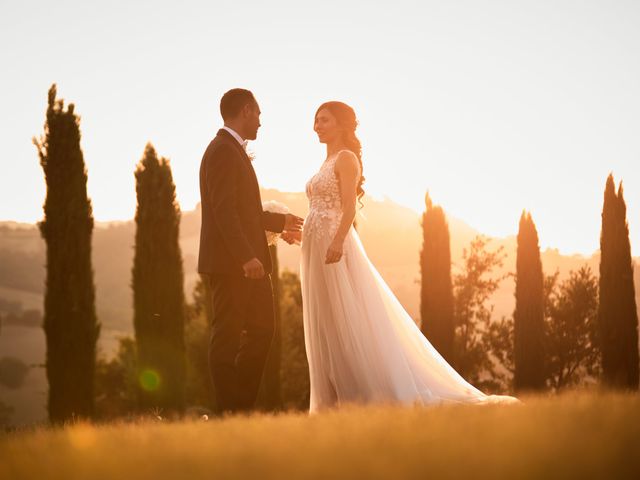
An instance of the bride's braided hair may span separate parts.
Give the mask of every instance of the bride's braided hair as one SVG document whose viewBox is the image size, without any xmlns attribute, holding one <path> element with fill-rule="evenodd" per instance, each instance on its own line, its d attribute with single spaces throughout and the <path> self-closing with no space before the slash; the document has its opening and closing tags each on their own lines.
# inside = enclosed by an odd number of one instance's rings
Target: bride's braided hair
<svg viewBox="0 0 640 480">
<path fill-rule="evenodd" d="M 363 169 L 362 156 L 362 150 L 361 143 L 355 133 L 358 123 L 355 112 L 352 107 L 342 102 L 336 101 L 330 101 L 320 105 L 315 114 L 315 118 L 322 109 L 327 109 L 335 118 L 342 132 L 342 140 L 348 150 L 354 153 L 358 159 L 360 166 L 361 174 L 357 190 L 357 197 L 360 204 L 362 205 L 361 199 L 365 192 L 362 186 L 366 178 L 362 174 Z"/>
</svg>

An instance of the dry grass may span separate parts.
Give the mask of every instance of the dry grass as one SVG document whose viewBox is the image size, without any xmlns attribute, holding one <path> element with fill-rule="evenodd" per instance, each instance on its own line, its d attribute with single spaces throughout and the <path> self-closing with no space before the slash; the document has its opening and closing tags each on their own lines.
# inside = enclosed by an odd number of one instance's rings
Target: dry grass
<svg viewBox="0 0 640 480">
<path fill-rule="evenodd" d="M 337 478 L 395 479 L 404 478 L 640 478 L 640 396 L 627 394 L 573 394 L 556 397 L 525 398 L 525 406 L 442 406 L 426 408 L 356 407 L 310 416 L 302 414 L 262 415 L 221 419 L 205 422 L 115 424 L 100 426 L 80 424 L 62 429 L 46 429 L 0 436 L 0 479 L 210 479 L 231 478 L 254 479 Z"/>
</svg>

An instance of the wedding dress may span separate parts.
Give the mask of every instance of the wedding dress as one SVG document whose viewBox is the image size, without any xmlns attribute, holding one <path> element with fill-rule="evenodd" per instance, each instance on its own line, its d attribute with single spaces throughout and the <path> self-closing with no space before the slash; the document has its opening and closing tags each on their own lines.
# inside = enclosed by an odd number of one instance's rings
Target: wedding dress
<svg viewBox="0 0 640 480">
<path fill-rule="evenodd" d="M 306 190 L 311 210 L 304 223 L 301 250 L 301 277 L 305 342 L 310 374 L 310 412 L 351 403 L 373 403 L 430 404 L 443 402 L 466 403 L 513 403 L 519 401 L 513 397 L 485 394 L 467 382 L 450 366 L 425 337 L 391 291 L 368 258 L 356 231 L 352 226 L 344 242 L 343 256 L 338 263 L 324 264 L 327 250 L 339 225 L 342 215 L 339 185 L 334 169 L 339 152 L 327 158 L 317 173 L 307 182 Z"/>
</svg>

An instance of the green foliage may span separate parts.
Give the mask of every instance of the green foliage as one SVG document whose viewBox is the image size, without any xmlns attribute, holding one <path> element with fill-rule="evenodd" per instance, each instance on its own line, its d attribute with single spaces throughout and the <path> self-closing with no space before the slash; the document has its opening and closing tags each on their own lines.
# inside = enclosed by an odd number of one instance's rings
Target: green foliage
<svg viewBox="0 0 640 480">
<path fill-rule="evenodd" d="M 208 362 L 208 354 L 210 330 L 213 319 L 211 293 L 208 278 L 203 276 L 197 283 L 193 292 L 193 302 L 188 306 L 187 311 L 185 331 L 186 365 L 186 381 L 185 392 L 187 405 L 204 407 L 215 411 L 215 396 L 210 378 Z"/>
<path fill-rule="evenodd" d="M 277 411 L 282 407 L 280 370 L 281 368 L 282 340 L 281 299 L 278 255 L 277 245 L 270 245 L 269 247 L 273 268 L 271 279 L 274 301 L 275 330 L 274 335 L 265 367 L 263 379 L 257 401 L 257 407 L 267 411 Z"/>
<path fill-rule="evenodd" d="M 135 251 L 132 282 L 134 301 L 134 325 L 137 347 L 140 388 L 138 393 L 139 407 L 145 411 L 154 408 L 160 409 L 164 412 L 180 412 L 184 410 L 185 360 L 184 327 L 185 305 L 183 287 L 184 280 L 181 251 L 178 240 L 179 234 L 180 211 L 176 199 L 171 170 L 168 160 L 158 158 L 153 146 L 148 144 L 135 172 L 137 197 Z"/>
<path fill-rule="evenodd" d="M 544 340 L 546 356 L 546 384 L 555 391 L 591 382 L 599 376 L 600 351 L 597 339 L 598 281 L 588 267 L 583 267 L 576 272 L 571 271 L 568 279 L 552 290 L 552 294 L 548 297 L 545 319 L 545 329 Z"/>
<path fill-rule="evenodd" d="M 51 422 L 63 422 L 73 417 L 91 417 L 94 410 L 94 379 L 96 344 L 100 329 L 95 312 L 95 294 L 91 261 L 91 242 L 93 227 L 92 209 L 86 190 L 87 176 L 80 143 L 79 119 L 74 112 L 74 105 L 70 104 L 65 111 L 63 100 L 56 100 L 56 85 L 49 89 L 47 115 L 44 137 L 34 141 L 38 151 L 47 186 L 47 192 L 44 207 L 44 220 L 39 224 L 41 234 L 47 245 L 47 269 L 44 317 L 44 327 L 47 344 L 46 371 L 49 384 L 48 409 Z"/>
<path fill-rule="evenodd" d="M 626 219 L 626 206 L 621 183 L 616 194 L 613 176 L 609 175 L 606 184 L 602 214 L 600 278 L 599 285 L 600 300 L 598 314 L 599 334 L 602 351 L 602 371 L 604 384 L 613 388 L 638 389 L 640 377 L 640 362 L 638 346 L 638 320 L 629 237 L 629 230 Z"/>
<path fill-rule="evenodd" d="M 45 262 L 45 257 L 44 252 L 39 251 L 33 252 L 29 251 L 27 252 L 6 248 L 0 248 L 0 286 L 16 289 L 39 294 L 43 293 L 43 266 Z M 0 300 L 0 311 L 2 308 L 2 303 Z"/>
<path fill-rule="evenodd" d="M 23 308 L 22 302 L 13 300 L 7 300 L 1 297 L 0 298 L 0 313 L 6 313 L 16 315 L 21 315 Z M 2 263 L 0 260 L 0 264 Z"/>
<path fill-rule="evenodd" d="M 208 349 L 212 311 L 208 280 L 200 279 L 194 288 L 192 302 L 186 307 L 185 324 L 185 352 L 186 360 L 185 401 L 186 405 L 207 410 L 214 410 L 215 397 L 212 391 L 208 368 Z M 107 419 L 131 417 L 137 409 L 138 380 L 139 370 L 137 364 L 136 341 L 130 337 L 124 337 L 119 340 L 119 347 L 117 355 L 109 361 L 99 358 L 96 375 L 97 409 L 100 417 Z M 149 413 L 154 409 L 150 409 L 141 413 Z"/>
<path fill-rule="evenodd" d="M 19 313 L 9 313 L 4 316 L 0 315 L 0 332 L 2 325 L 17 325 L 25 327 L 42 327 L 42 313 L 38 310 L 34 309 L 20 310 Z"/>
<path fill-rule="evenodd" d="M 104 358 L 98 358 L 96 366 L 96 414 L 103 419 L 113 419 L 130 414 L 135 410 L 137 389 L 137 358 L 134 338 L 129 337 L 120 337 L 118 351 L 114 358 L 107 362 Z"/>
<path fill-rule="evenodd" d="M 21 360 L 14 357 L 4 357 L 0 359 L 0 385 L 4 386 L 10 389 L 19 389 L 23 384 L 25 378 L 29 371 L 30 367 Z"/>
<path fill-rule="evenodd" d="M 598 305 L 597 279 L 586 265 L 577 271 L 570 271 L 568 279 L 558 285 L 558 273 L 545 277 L 544 286 L 544 332 L 545 364 L 544 377 L 546 386 L 555 391 L 584 386 L 594 383 L 600 373 L 599 365 L 600 351 L 597 339 L 597 324 L 596 320 Z M 514 370 L 514 318 L 503 318 L 491 324 L 487 340 L 491 353 L 504 372 L 496 377 L 504 390 L 511 390 Z"/>
<path fill-rule="evenodd" d="M 11 407 L 7 405 L 0 400 L 0 427 L 5 427 L 9 425 L 14 409 Z"/>
<path fill-rule="evenodd" d="M 420 256 L 421 280 L 421 309 L 422 331 L 432 344 L 448 362 L 453 362 L 454 313 L 453 288 L 451 274 L 451 260 L 449 230 L 443 209 L 439 206 L 433 206 L 428 193 L 426 199 L 426 209 L 422 218 L 423 244 Z"/>
<path fill-rule="evenodd" d="M 514 326 L 512 317 L 501 317 L 503 318 L 491 322 L 484 340 L 488 350 L 493 358 L 495 367 L 493 371 L 492 379 L 494 386 L 498 391 L 512 393 L 513 389 L 514 359 Z"/>
<path fill-rule="evenodd" d="M 517 392 L 543 389 L 545 384 L 544 329 L 544 282 L 537 230 L 531 216 L 528 212 L 523 212 L 520 221 L 517 240 L 518 244 L 516 266 L 516 287 L 515 291 L 516 303 L 514 315 L 514 387 Z"/>
<path fill-rule="evenodd" d="M 281 378 L 281 396 L 284 409 L 308 410 L 310 394 L 309 369 L 306 354 L 304 336 L 302 310 L 302 298 L 300 280 L 297 274 L 286 270 L 280 276 L 281 296 L 281 327 L 282 341 L 280 374 Z"/>
<path fill-rule="evenodd" d="M 493 312 L 493 305 L 488 306 L 487 302 L 497 289 L 504 276 L 495 278 L 491 275 L 495 269 L 502 266 L 504 255 L 502 246 L 495 251 L 487 251 L 488 238 L 479 236 L 472 240 L 470 247 L 463 252 L 463 270 L 454 276 L 454 312 L 455 316 L 454 359 L 453 366 L 467 381 L 482 389 L 496 390 L 500 386 L 495 380 L 495 365 L 491 358 L 487 338 Z"/>
<path fill-rule="evenodd" d="M 486 339 L 488 346 L 490 352 L 498 366 L 496 373 L 495 379 L 503 391 L 513 392 L 513 377 L 515 368 L 514 363 L 514 321 L 513 317 L 502 317 L 501 319 L 491 323 Z M 549 321 L 548 315 L 550 299 L 554 292 L 557 286 L 558 273 L 544 278 L 544 284 L 545 326 Z"/>
</svg>

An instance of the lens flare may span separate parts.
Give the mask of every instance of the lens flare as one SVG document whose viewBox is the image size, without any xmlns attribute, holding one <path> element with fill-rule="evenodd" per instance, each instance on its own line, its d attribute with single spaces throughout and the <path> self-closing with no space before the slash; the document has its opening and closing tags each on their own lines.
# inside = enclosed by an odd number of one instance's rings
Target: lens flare
<svg viewBox="0 0 640 480">
<path fill-rule="evenodd" d="M 142 388 L 147 391 L 154 391 L 158 389 L 161 382 L 160 375 L 155 370 L 148 369 L 141 372 L 139 377 L 139 381 Z"/>
</svg>

